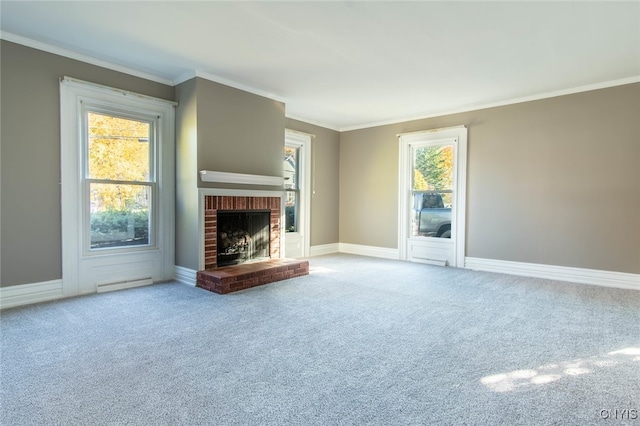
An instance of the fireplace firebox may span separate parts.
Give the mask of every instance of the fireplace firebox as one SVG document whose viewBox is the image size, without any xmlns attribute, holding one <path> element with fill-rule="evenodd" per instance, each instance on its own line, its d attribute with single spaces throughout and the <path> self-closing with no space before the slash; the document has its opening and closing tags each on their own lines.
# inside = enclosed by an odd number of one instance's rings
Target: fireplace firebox
<svg viewBox="0 0 640 426">
<path fill-rule="evenodd" d="M 256 210 L 230 211 L 219 211 L 217 217 L 218 224 L 217 241 L 217 263 L 218 267 L 243 263 L 252 260 L 260 260 L 269 259 L 270 247 L 270 210 Z"/>
<path fill-rule="evenodd" d="M 204 200 L 204 248 L 204 269 L 213 269 L 221 266 L 218 262 L 218 257 L 219 241 L 218 237 L 219 223 L 218 221 L 219 215 L 228 212 L 248 211 L 253 212 L 269 212 L 270 218 L 269 226 L 270 230 L 269 243 L 269 247 L 267 257 L 273 259 L 280 258 L 281 218 L 281 209 L 282 197 L 269 197 L 247 196 L 205 195 Z"/>
</svg>

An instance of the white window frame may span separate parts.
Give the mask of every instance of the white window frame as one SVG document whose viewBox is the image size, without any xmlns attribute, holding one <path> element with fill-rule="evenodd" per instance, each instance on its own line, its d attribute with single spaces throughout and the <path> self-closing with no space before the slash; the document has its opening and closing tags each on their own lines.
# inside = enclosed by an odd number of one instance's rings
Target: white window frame
<svg viewBox="0 0 640 426">
<path fill-rule="evenodd" d="M 136 280 L 137 271 L 144 269 L 145 283 L 170 279 L 174 277 L 175 182 L 174 173 L 175 153 L 175 102 L 168 101 L 70 78 L 66 76 L 60 80 L 61 136 L 61 192 L 63 296 L 70 296 L 101 291 L 101 283 L 86 279 L 89 264 L 108 271 L 109 259 L 119 256 L 129 262 L 128 271 L 112 270 L 114 279 L 123 281 L 110 287 L 114 289 L 138 285 L 144 280 Z M 83 103 L 92 108 L 102 108 L 107 111 L 131 111 L 135 117 L 160 117 L 157 127 L 157 144 L 155 156 L 157 195 L 154 199 L 156 219 L 155 241 L 149 245 L 127 248 L 89 250 L 83 230 L 88 230 L 86 194 L 84 180 L 86 153 L 83 134 L 86 130 L 84 120 L 85 109 Z M 109 286 L 106 278 L 103 289 Z"/>
<path fill-rule="evenodd" d="M 455 201 L 452 213 L 455 219 L 452 224 L 452 239 L 455 249 L 451 256 L 452 260 L 449 266 L 464 267 L 466 243 L 466 180 L 467 158 L 467 128 L 463 126 L 451 127 L 403 134 L 399 134 L 399 167 L 398 210 L 399 230 L 398 237 L 399 259 L 404 260 L 421 261 L 412 257 L 411 248 L 413 242 L 422 241 L 422 245 L 434 250 L 447 250 L 443 247 L 449 243 L 446 239 L 427 237 L 411 237 L 411 220 L 410 216 L 411 204 L 413 164 L 412 151 L 413 147 L 423 145 L 438 145 L 450 143 L 454 144 L 455 168 L 454 180 Z"/>
<path fill-rule="evenodd" d="M 285 232 L 285 255 L 287 255 L 286 250 L 286 240 L 288 235 L 290 240 L 298 238 L 301 239 L 302 248 L 301 253 L 302 257 L 308 257 L 310 252 L 310 223 L 311 189 L 311 151 L 312 135 L 294 130 L 285 129 L 285 146 L 291 146 L 299 149 L 298 170 L 298 176 L 299 180 L 298 184 L 300 197 L 299 198 L 299 206 L 298 227 L 297 232 Z"/>
<path fill-rule="evenodd" d="M 125 110 L 120 106 L 112 105 L 88 100 L 82 102 L 79 110 L 83 136 L 81 140 L 82 146 L 82 190 L 83 194 L 82 203 L 84 209 L 83 216 L 83 222 L 84 230 L 82 248 L 84 256 L 102 255 L 109 253 L 119 253 L 158 249 L 158 233 L 160 233 L 158 207 L 159 192 L 158 188 L 159 154 L 160 150 L 156 146 L 159 142 L 157 137 L 159 124 L 157 114 L 150 115 L 140 112 L 133 114 L 130 107 Z M 151 139 L 155 139 L 154 143 L 150 142 L 150 179 L 146 182 L 122 181 L 114 181 L 106 179 L 97 179 L 89 178 L 87 169 L 89 154 L 88 145 L 85 136 L 88 132 L 86 119 L 89 112 L 112 116 L 116 116 L 132 120 L 148 122 L 150 126 Z M 126 184 L 133 183 L 151 187 L 151 209 L 150 219 L 152 226 L 149 230 L 149 236 L 150 240 L 148 244 L 124 247 L 104 248 L 91 249 L 90 244 L 91 236 L 89 231 L 90 227 L 89 200 L 91 183 Z"/>
</svg>

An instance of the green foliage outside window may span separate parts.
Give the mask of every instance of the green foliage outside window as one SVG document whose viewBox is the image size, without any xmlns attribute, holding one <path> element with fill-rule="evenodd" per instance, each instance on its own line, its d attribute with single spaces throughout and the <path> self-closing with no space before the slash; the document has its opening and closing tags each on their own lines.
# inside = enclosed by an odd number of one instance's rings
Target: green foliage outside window
<svg viewBox="0 0 640 426">
<path fill-rule="evenodd" d="M 433 146 L 416 149 L 415 155 L 414 172 L 414 190 L 440 190 L 452 188 L 452 167 L 453 151 L 451 146 Z"/>
<path fill-rule="evenodd" d="M 91 248 L 97 248 L 118 245 L 149 244 L 149 214 L 148 210 L 136 211 L 112 209 L 91 214 Z"/>
</svg>

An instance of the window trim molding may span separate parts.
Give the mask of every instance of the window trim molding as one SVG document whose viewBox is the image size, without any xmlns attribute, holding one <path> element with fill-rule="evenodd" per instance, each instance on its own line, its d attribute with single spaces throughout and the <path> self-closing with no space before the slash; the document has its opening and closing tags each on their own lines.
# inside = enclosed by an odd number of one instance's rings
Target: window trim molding
<svg viewBox="0 0 640 426">
<path fill-rule="evenodd" d="M 467 126 L 461 125 L 451 127 L 426 130 L 408 133 L 398 134 L 399 144 L 398 205 L 398 251 L 400 260 L 409 260 L 409 254 L 407 248 L 407 241 L 409 237 L 409 198 L 411 191 L 411 172 L 412 166 L 411 161 L 412 145 L 431 142 L 435 143 L 448 139 L 456 139 L 456 175 L 455 179 L 456 203 L 455 224 L 456 228 L 455 235 L 455 267 L 464 267 L 466 246 L 466 193 L 467 171 Z"/>
<path fill-rule="evenodd" d="M 177 103 L 63 76 L 60 80 L 60 109 L 61 183 L 62 273 L 63 297 L 67 297 L 97 291 L 81 282 L 81 260 L 86 257 L 81 239 L 83 219 L 82 211 L 84 195 L 83 180 L 83 161 L 84 149 L 82 145 L 83 126 L 78 117 L 82 109 L 82 102 L 85 98 L 92 104 L 116 105 L 120 107 L 141 111 L 150 116 L 162 111 L 165 118 L 162 123 L 162 130 L 158 129 L 156 184 L 163 201 L 158 207 L 156 247 L 148 250 L 158 252 L 162 247 L 162 264 L 161 279 L 169 279 L 173 277 L 175 229 L 175 175 L 173 171 L 174 158 L 173 149 L 175 136 L 174 109 Z"/>
<path fill-rule="evenodd" d="M 303 257 L 308 257 L 310 252 L 311 226 L 310 220 L 311 208 L 311 147 L 313 135 L 302 132 L 289 129 L 285 129 L 285 145 L 294 146 L 300 148 L 299 155 L 300 155 L 298 167 L 299 179 L 299 191 L 302 193 L 301 202 L 300 220 L 298 232 L 293 234 L 301 234 L 303 239 L 302 252 Z"/>
</svg>

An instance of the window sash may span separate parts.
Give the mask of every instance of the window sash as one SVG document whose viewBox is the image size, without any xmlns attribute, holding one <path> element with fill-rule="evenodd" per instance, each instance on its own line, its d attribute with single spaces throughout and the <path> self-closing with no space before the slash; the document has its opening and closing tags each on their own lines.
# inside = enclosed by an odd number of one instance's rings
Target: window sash
<svg viewBox="0 0 640 426">
<path fill-rule="evenodd" d="M 83 154 L 83 162 L 82 166 L 83 174 L 83 225 L 84 229 L 83 244 L 83 252 L 88 255 L 108 252 L 123 252 L 144 250 L 157 248 L 158 213 L 157 208 L 158 195 L 156 157 L 157 133 L 158 117 L 141 114 L 131 110 L 122 110 L 116 107 L 96 104 L 84 101 L 81 109 L 83 128 L 82 136 Z M 147 180 L 112 179 L 108 177 L 92 178 L 89 169 L 90 139 L 89 128 L 89 114 L 96 114 L 148 124 L 148 141 L 144 142 L 148 144 L 148 162 L 147 167 L 148 173 Z M 115 186 L 144 187 L 148 188 L 149 200 L 146 213 L 148 224 L 146 242 L 139 244 L 124 243 L 119 245 L 97 244 L 95 237 L 97 211 L 92 206 L 92 199 L 91 188 L 97 185 L 111 185 Z M 109 221 L 112 227 L 112 235 L 117 235 L 120 223 L 111 221 L 112 217 L 105 216 L 105 222 Z M 117 212 L 122 216 L 135 216 L 125 207 Z"/>
<path fill-rule="evenodd" d="M 152 246 L 154 242 L 155 232 L 153 232 L 153 184 L 124 185 L 111 183 L 88 183 L 89 214 L 88 212 L 89 231 L 86 235 L 90 250 L 101 250 L 115 248 Z M 102 190 L 123 186 L 133 187 L 135 192 L 134 197 L 143 196 L 139 204 L 125 205 L 118 210 L 104 209 L 101 203 L 94 198 L 95 192 L 102 196 L 95 186 L 102 186 Z M 118 187 L 116 193 L 123 189 Z"/>
</svg>

